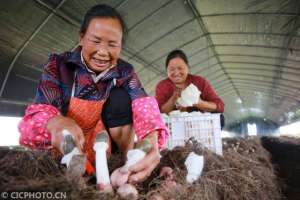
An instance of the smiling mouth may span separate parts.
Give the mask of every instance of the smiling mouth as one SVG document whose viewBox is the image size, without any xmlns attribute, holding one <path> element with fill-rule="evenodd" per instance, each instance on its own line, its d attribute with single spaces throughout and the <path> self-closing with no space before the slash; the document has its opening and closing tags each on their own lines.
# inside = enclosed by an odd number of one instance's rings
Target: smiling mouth
<svg viewBox="0 0 300 200">
<path fill-rule="evenodd" d="M 174 78 L 176 79 L 181 78 L 183 77 L 181 76 L 175 76 Z"/>
<path fill-rule="evenodd" d="M 94 63 L 99 67 L 105 67 L 109 65 L 110 65 L 110 60 L 102 60 L 94 58 L 93 59 Z"/>
</svg>

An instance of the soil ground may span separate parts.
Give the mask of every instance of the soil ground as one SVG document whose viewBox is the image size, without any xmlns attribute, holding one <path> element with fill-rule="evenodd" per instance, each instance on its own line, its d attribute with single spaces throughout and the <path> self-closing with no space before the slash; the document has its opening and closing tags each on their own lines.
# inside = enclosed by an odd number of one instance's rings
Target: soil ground
<svg viewBox="0 0 300 200">
<path fill-rule="evenodd" d="M 227 139 L 223 141 L 223 156 L 219 156 L 205 149 L 198 143 L 191 138 L 184 147 L 177 147 L 172 150 L 164 150 L 162 153 L 161 163 L 148 179 L 145 182 L 135 185 L 139 193 L 139 199 L 153 199 L 155 195 L 165 199 L 198 199 L 202 200 L 229 199 L 243 199 L 247 200 L 268 199 L 300 199 L 300 140 L 292 138 L 237 138 Z M 19 147 L 12 148 L 6 147 L 0 147 L 0 191 L 10 192 L 17 191 L 21 191 L 32 192 L 36 191 L 57 192 L 66 192 L 68 199 L 120 199 L 117 194 L 113 194 L 109 195 L 101 194 L 95 189 L 95 176 L 85 176 L 88 187 L 80 189 L 74 187 L 66 178 L 66 168 L 59 164 L 59 160 L 52 160 L 48 152 L 42 151 L 30 150 Z M 184 163 L 187 156 L 191 151 L 204 156 L 204 168 L 200 179 L 193 184 L 187 184 L 185 180 L 187 172 Z M 173 180 L 173 185 L 169 183 L 166 177 L 159 177 L 160 169 L 165 166 L 172 167 L 174 175 Z M 121 156 L 117 154 L 112 156 L 109 161 L 109 166 L 110 172 L 123 164 Z"/>
</svg>

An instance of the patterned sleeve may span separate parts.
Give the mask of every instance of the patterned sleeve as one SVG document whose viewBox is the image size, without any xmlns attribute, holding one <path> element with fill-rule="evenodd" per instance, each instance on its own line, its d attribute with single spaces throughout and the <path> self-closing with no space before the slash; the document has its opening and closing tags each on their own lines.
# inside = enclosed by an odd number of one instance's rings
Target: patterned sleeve
<svg viewBox="0 0 300 200">
<path fill-rule="evenodd" d="M 25 115 L 20 122 L 18 128 L 19 128 L 20 136 L 19 142 L 23 145 L 33 148 L 48 148 L 51 144 L 51 134 L 47 131 L 46 127 L 48 120 L 57 115 L 60 114 L 60 110 L 62 107 L 62 90 L 60 89 L 59 76 L 57 64 L 57 56 L 53 55 L 55 56 L 50 56 L 48 63 L 45 65 L 43 74 L 38 86 L 35 102 L 35 104 L 29 105 L 26 110 Z"/>
<path fill-rule="evenodd" d="M 156 131 L 157 131 L 158 135 L 158 145 L 159 149 L 162 149 L 166 143 L 167 140 L 169 136 L 169 133 L 161 117 L 161 116 L 156 99 L 153 97 L 145 97 L 143 98 L 139 98 L 135 100 L 132 102 L 133 122 L 133 127 L 139 141 L 141 140 L 150 133 Z"/>
<path fill-rule="evenodd" d="M 53 106 L 44 104 L 33 104 L 29 106 L 28 107 L 25 112 L 25 115 L 19 123 L 18 128 L 20 133 L 19 144 L 33 148 L 45 149 L 51 146 L 51 134 L 47 131 L 46 126 L 48 122 L 48 120 L 55 116 L 59 114 L 59 113 L 58 109 Z"/>
<path fill-rule="evenodd" d="M 124 67 L 121 73 L 124 81 L 123 85 L 124 87 L 127 91 L 132 101 L 138 98 L 144 97 L 148 96 L 143 87 L 139 79 L 132 66 L 131 65 L 127 65 L 129 66 Z"/>
<path fill-rule="evenodd" d="M 62 109 L 63 105 L 63 91 L 61 88 L 60 74 L 59 70 L 58 55 L 52 54 L 49 58 L 49 59 L 48 63 L 44 66 L 44 70 L 41 78 L 39 82 L 35 99 L 35 103 L 39 103 L 52 105 L 60 110 Z"/>
<path fill-rule="evenodd" d="M 161 117 L 159 108 L 156 99 L 153 97 L 149 97 L 144 90 L 140 81 L 132 66 L 130 65 L 123 69 L 122 77 L 126 77 L 126 81 L 124 83 L 125 88 L 128 92 L 131 98 L 132 102 L 133 123 L 133 127 L 139 141 L 152 132 L 157 131 L 158 135 L 158 147 L 161 149 L 164 145 L 169 135 L 168 131 Z"/>
</svg>

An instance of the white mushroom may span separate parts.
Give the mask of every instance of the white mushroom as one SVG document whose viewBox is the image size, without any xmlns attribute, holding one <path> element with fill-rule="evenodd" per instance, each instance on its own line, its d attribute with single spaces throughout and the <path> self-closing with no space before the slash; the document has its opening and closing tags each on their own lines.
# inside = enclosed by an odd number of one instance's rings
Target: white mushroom
<svg viewBox="0 0 300 200">
<path fill-rule="evenodd" d="M 198 155 L 193 152 L 191 152 L 188 156 L 185 162 L 186 167 L 188 172 L 187 175 L 186 180 L 188 183 L 192 183 L 196 181 L 200 176 L 201 175 L 204 164 L 204 160 L 203 156 Z"/>
<path fill-rule="evenodd" d="M 100 191 L 105 192 L 112 192 L 112 188 L 110 182 L 109 172 L 107 162 L 107 158 L 106 153 L 107 153 L 109 137 L 107 131 L 103 131 L 97 135 L 95 143 L 93 147 L 96 153 L 96 170 L 97 186 Z"/>
<path fill-rule="evenodd" d="M 151 150 L 152 146 L 152 145 L 148 139 L 144 139 L 140 144 L 138 144 L 136 148 L 128 151 L 127 154 L 127 160 L 124 166 L 115 170 L 114 171 L 111 176 L 111 182 L 113 187 L 119 187 L 125 184 L 128 180 L 130 174 L 128 169 L 146 156 L 147 153 Z"/>
<path fill-rule="evenodd" d="M 61 164 L 66 164 L 66 165 L 68 169 L 71 160 L 74 155 L 78 155 L 80 154 L 79 150 L 76 146 L 72 135 L 67 129 L 63 129 L 62 132 L 62 137 L 61 148 L 64 154 L 63 158 L 62 156 Z"/>
<path fill-rule="evenodd" d="M 127 154 L 127 160 L 125 164 L 120 170 L 123 173 L 128 173 L 128 168 L 135 164 L 139 161 L 142 160 L 151 149 L 152 147 L 152 145 L 148 139 L 144 139 L 140 144 L 138 144 L 136 148 L 128 151 Z"/>
</svg>

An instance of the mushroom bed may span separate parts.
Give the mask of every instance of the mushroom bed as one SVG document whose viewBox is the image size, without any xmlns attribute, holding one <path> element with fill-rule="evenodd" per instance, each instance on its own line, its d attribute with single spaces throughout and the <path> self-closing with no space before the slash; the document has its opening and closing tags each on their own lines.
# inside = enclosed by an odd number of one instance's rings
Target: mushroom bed
<svg viewBox="0 0 300 200">
<path fill-rule="evenodd" d="M 165 150 L 161 152 L 162 157 L 161 162 L 148 179 L 141 183 L 134 185 L 139 192 L 138 199 L 204 199 L 208 200 L 223 199 L 249 200 L 266 199 L 295 199 L 296 195 L 300 196 L 298 192 L 300 184 L 299 169 L 300 162 L 299 155 L 300 141 L 295 139 L 279 138 L 235 138 L 223 140 L 223 156 L 219 156 L 204 148 L 199 143 L 192 139 L 189 139 L 184 147 L 177 147 L 171 150 Z M 96 181 L 95 176 L 85 176 L 84 179 L 88 187 L 79 188 L 68 182 L 66 178 L 66 168 L 59 164 L 59 160 L 52 160 L 48 152 L 27 150 L 19 147 L 15 148 L 6 148 L 2 147 L 0 150 L 0 191 L 13 192 L 17 191 L 32 192 L 65 192 L 67 199 L 120 199 L 120 197 L 116 192 L 112 194 L 103 194 L 98 192 L 96 188 Z M 192 184 L 187 184 L 186 179 L 187 171 L 184 162 L 191 151 L 204 156 L 204 167 L 200 178 Z M 114 154 L 109 159 L 108 164 L 110 173 L 124 164 L 120 154 Z M 172 170 L 172 174 L 162 173 L 163 167 L 170 167 Z"/>
</svg>

